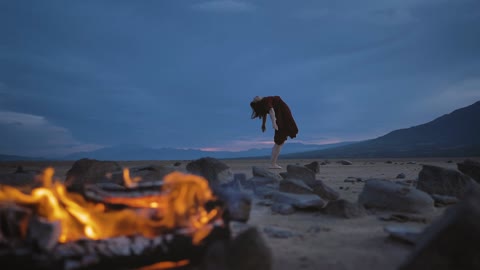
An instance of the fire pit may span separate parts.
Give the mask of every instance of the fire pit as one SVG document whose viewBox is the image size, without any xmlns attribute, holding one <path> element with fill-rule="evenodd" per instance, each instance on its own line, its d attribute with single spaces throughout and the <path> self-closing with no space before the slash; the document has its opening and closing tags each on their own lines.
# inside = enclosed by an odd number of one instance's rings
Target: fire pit
<svg viewBox="0 0 480 270">
<path fill-rule="evenodd" d="M 210 243 L 230 238 L 224 203 L 218 200 L 205 179 L 198 176 L 176 172 L 168 174 L 162 181 L 149 184 L 138 183 L 139 179 L 130 178 L 128 170 L 124 170 L 125 188 L 116 190 L 100 186 L 90 186 L 85 189 L 85 194 L 70 193 L 62 183 L 53 179 L 54 172 L 53 168 L 47 168 L 44 172 L 41 180 L 43 184 L 27 193 L 11 186 L 0 186 L 0 265 L 13 267 L 18 266 L 34 269 L 95 269 L 116 268 L 129 269 L 133 268 L 152 269 L 172 268 L 198 264 Z"/>
</svg>

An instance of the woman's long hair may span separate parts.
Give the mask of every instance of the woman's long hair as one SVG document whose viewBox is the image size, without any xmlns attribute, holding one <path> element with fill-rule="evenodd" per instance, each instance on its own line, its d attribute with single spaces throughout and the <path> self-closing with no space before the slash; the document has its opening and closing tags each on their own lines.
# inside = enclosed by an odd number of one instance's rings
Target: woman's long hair
<svg viewBox="0 0 480 270">
<path fill-rule="evenodd" d="M 250 105 L 252 109 L 251 119 L 260 118 L 260 119 L 265 116 L 268 112 L 263 105 L 261 100 L 259 101 L 252 101 L 250 104 Z"/>
</svg>

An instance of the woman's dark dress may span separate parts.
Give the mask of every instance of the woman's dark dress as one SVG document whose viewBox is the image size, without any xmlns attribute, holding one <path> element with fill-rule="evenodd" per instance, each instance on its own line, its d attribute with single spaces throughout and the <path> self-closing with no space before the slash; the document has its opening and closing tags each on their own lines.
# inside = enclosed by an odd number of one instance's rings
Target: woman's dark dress
<svg viewBox="0 0 480 270">
<path fill-rule="evenodd" d="M 275 132 L 274 140 L 276 144 L 281 145 L 287 140 L 287 136 L 291 138 L 295 138 L 298 133 L 298 129 L 296 123 L 288 106 L 279 96 L 268 96 L 259 101 L 263 107 L 262 109 L 268 112 L 272 108 L 274 109 L 278 128 Z"/>
</svg>

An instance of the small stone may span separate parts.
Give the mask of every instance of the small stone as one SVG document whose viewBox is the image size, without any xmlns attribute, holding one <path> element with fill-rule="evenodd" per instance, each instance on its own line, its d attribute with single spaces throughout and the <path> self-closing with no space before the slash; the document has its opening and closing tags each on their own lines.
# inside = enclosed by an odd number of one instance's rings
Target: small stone
<svg viewBox="0 0 480 270">
<path fill-rule="evenodd" d="M 401 173 L 397 175 L 396 178 L 398 179 L 402 179 L 406 178 L 406 175 L 403 173 Z"/>
<path fill-rule="evenodd" d="M 353 165 L 353 163 L 351 161 L 347 160 L 341 160 L 336 163 L 338 163 L 342 165 Z"/>
</svg>

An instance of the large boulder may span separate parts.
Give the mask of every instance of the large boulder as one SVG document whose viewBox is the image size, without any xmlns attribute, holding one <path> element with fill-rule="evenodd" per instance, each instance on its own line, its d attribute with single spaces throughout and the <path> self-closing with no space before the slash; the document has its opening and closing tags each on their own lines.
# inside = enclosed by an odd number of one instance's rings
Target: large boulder
<svg viewBox="0 0 480 270">
<path fill-rule="evenodd" d="M 287 165 L 287 178 L 299 179 L 303 181 L 308 185 L 314 184 L 315 180 L 315 172 L 304 166 L 294 165 Z"/>
<path fill-rule="evenodd" d="M 474 160 L 468 159 L 461 163 L 457 163 L 457 166 L 458 170 L 474 179 L 477 183 L 480 183 L 480 162 Z"/>
<path fill-rule="evenodd" d="M 66 182 L 67 188 L 71 191 L 77 191 L 81 192 L 86 184 L 93 184 L 95 183 L 112 181 L 111 179 L 112 175 L 116 173 L 120 173 L 122 170 L 121 166 L 116 162 L 112 161 L 103 161 L 92 159 L 85 159 L 87 158 L 75 161 L 71 169 L 67 171 L 66 178 Z M 123 183 L 123 178 L 117 179 L 118 183 Z"/>
<path fill-rule="evenodd" d="M 416 213 L 428 213 L 434 211 L 434 202 L 430 195 L 424 192 L 414 188 L 396 184 L 387 180 L 377 179 L 368 179 L 359 197 L 358 202 L 368 208 L 374 208 L 401 212 Z"/>
<path fill-rule="evenodd" d="M 131 178 L 140 177 L 141 182 L 151 182 L 160 181 L 168 174 L 175 171 L 173 167 L 158 165 L 147 165 L 145 166 L 133 167 L 129 168 L 130 176 Z M 111 178 L 113 183 L 119 183 L 123 182 L 123 170 L 112 174 Z"/>
<path fill-rule="evenodd" d="M 442 217 L 438 219 L 425 229 L 416 241 L 416 247 L 399 270 L 409 270 L 432 269 L 439 270 L 456 269 L 469 270 L 480 269 L 480 262 L 478 252 L 480 249 L 480 190 L 477 186 L 473 186 L 465 195 L 464 199 L 456 205 L 447 209 Z"/>
<path fill-rule="evenodd" d="M 187 164 L 186 168 L 188 172 L 201 176 L 208 180 L 209 184 L 212 186 L 227 184 L 234 180 L 232 171 L 229 166 L 221 161 L 214 158 L 209 157 L 205 157 L 193 161 Z"/>
<path fill-rule="evenodd" d="M 365 208 L 361 205 L 360 204 L 347 201 L 348 200 L 340 199 L 342 200 L 333 201 L 329 202 L 325 208 L 322 211 L 326 214 L 339 217 L 350 219 L 350 218 L 354 218 L 366 216 L 366 212 Z"/>
<path fill-rule="evenodd" d="M 423 165 L 423 167 L 419 174 L 417 185 L 417 188 L 430 194 L 446 195 L 451 196 L 462 198 L 464 194 L 475 182 L 471 178 L 456 170 L 443 168 L 441 167 L 430 165 Z"/>
<path fill-rule="evenodd" d="M 229 220 L 237 221 L 242 222 L 247 222 L 250 216 L 252 200 L 251 196 L 248 194 L 237 190 L 231 189 L 222 188 L 217 186 L 213 188 L 215 194 L 221 201 L 225 203 L 228 215 Z"/>
</svg>

